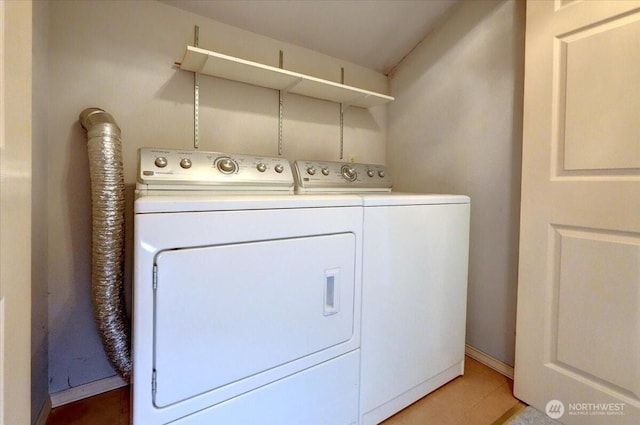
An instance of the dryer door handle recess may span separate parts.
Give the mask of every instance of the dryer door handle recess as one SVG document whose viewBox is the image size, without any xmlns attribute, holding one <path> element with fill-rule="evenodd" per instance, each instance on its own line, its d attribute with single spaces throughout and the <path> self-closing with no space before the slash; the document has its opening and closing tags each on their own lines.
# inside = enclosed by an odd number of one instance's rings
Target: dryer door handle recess
<svg viewBox="0 0 640 425">
<path fill-rule="evenodd" d="M 340 290 L 339 284 L 340 268 L 325 270 L 325 280 L 324 303 L 324 315 L 327 316 L 335 314 L 339 312 Z"/>
</svg>

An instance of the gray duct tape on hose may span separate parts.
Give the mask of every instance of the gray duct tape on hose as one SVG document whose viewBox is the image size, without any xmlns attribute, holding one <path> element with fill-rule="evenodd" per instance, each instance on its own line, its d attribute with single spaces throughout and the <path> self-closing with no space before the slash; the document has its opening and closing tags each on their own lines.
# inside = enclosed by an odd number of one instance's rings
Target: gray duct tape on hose
<svg viewBox="0 0 640 425">
<path fill-rule="evenodd" d="M 130 350 L 130 326 L 125 309 L 124 286 L 124 212 L 125 208 L 123 166 L 121 147 L 120 130 L 112 116 L 99 108 L 89 108 L 80 113 L 80 123 L 87 130 L 92 202 L 92 298 L 95 319 L 105 351 L 111 364 L 126 382 L 130 381 L 132 369 Z"/>
</svg>

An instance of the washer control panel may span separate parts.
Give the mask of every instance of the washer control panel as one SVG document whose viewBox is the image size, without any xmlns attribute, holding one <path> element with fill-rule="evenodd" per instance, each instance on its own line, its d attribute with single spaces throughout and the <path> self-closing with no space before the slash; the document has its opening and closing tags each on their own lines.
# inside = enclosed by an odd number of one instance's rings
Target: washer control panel
<svg viewBox="0 0 640 425">
<path fill-rule="evenodd" d="M 296 191 L 301 192 L 386 192 L 391 191 L 392 182 L 383 165 L 325 161 L 297 160 L 294 164 L 294 174 L 296 182 Z"/>
<path fill-rule="evenodd" d="M 294 183 L 291 166 L 285 158 L 234 154 L 194 150 L 183 150 L 159 148 L 141 148 L 138 152 L 138 185 L 148 189 L 213 190 L 279 190 L 293 191 Z"/>
</svg>

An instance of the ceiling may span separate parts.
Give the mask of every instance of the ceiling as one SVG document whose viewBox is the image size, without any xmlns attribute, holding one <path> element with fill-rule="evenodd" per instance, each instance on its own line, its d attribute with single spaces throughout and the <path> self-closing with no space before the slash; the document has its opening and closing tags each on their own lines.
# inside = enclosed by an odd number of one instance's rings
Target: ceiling
<svg viewBox="0 0 640 425">
<path fill-rule="evenodd" d="M 293 44 L 301 46 L 387 74 L 425 37 L 450 8 L 463 0 L 161 0 L 176 7 L 243 29 Z"/>
</svg>

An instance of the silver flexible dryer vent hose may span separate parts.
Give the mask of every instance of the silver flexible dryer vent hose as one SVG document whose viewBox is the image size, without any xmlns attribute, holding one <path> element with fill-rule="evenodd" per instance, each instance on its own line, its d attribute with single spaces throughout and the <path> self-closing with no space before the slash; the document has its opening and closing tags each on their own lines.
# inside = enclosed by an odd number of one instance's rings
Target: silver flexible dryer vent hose
<svg viewBox="0 0 640 425">
<path fill-rule="evenodd" d="M 95 318 L 105 351 L 111 364 L 124 380 L 129 382 L 132 370 L 130 350 L 130 327 L 125 308 L 124 287 L 124 212 L 125 208 L 123 166 L 121 147 L 120 130 L 112 116 L 99 108 L 87 108 L 80 115 L 80 123 L 87 130 L 92 204 L 92 299 Z"/>
</svg>

